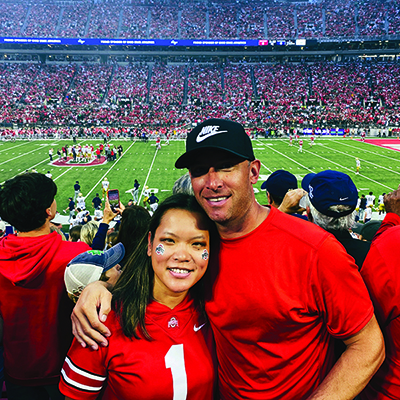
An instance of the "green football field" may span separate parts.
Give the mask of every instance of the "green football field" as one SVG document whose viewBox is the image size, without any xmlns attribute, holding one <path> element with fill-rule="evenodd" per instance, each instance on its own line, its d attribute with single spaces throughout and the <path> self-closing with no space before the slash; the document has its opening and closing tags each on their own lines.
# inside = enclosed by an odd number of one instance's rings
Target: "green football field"
<svg viewBox="0 0 400 400">
<path fill-rule="evenodd" d="M 123 141 L 110 141 L 117 146 L 121 144 L 124 150 L 122 157 L 113 162 L 95 166 L 69 166 L 57 167 L 49 162 L 48 150 L 53 147 L 54 153 L 65 144 L 72 144 L 72 141 L 62 140 L 37 140 L 33 141 L 0 142 L 0 183 L 33 168 L 42 173 L 51 172 L 59 190 L 56 198 L 59 213 L 68 205 L 68 197 L 74 194 L 73 186 L 76 180 L 80 181 L 82 194 L 86 197 L 86 207 L 93 213 L 91 202 L 97 191 L 101 194 L 101 183 L 105 176 L 110 182 L 110 189 L 118 189 L 123 204 L 132 198 L 130 191 L 133 187 L 134 179 L 138 179 L 142 190 L 146 185 L 155 191 L 160 200 L 170 196 L 173 182 L 187 171 L 174 169 L 174 161 L 185 151 L 185 142 L 180 140 L 172 141 L 170 145 L 165 145 L 163 140 L 161 150 L 156 151 L 155 142 Z M 276 169 L 285 169 L 296 175 L 300 186 L 301 180 L 308 172 L 319 172 L 326 169 L 332 169 L 344 172 L 351 176 L 361 194 L 373 191 L 376 196 L 396 189 L 400 182 L 400 153 L 394 149 L 400 147 L 400 143 L 397 139 L 377 140 L 380 145 L 365 143 L 347 138 L 321 138 L 317 137 L 313 148 L 310 147 L 308 138 L 304 139 L 303 153 L 298 153 L 298 146 L 294 143 L 291 148 L 287 139 L 253 139 L 253 145 L 255 154 L 262 164 L 260 179 L 254 188 L 257 200 L 262 204 L 266 204 L 265 192 L 260 190 L 262 182 Z M 83 144 L 93 144 L 95 148 L 100 143 L 92 139 L 82 139 L 77 142 Z M 360 175 L 355 175 L 356 156 L 361 160 Z M 385 147 L 387 142 L 392 148 Z"/>
</svg>

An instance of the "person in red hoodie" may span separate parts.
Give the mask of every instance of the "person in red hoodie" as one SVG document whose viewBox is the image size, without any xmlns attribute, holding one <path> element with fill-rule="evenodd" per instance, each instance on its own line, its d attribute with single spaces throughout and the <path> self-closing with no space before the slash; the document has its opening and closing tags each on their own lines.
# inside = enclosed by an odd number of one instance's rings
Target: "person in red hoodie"
<svg viewBox="0 0 400 400">
<path fill-rule="evenodd" d="M 91 249 L 86 243 L 63 241 L 57 232 L 50 233 L 50 222 L 55 216 L 57 207 L 55 197 L 57 190 L 56 184 L 43 174 L 30 173 L 17 176 L 5 182 L 0 191 L 0 217 L 16 228 L 18 233 L 0 239 L 0 314 L 4 322 L 3 336 L 4 354 L 4 367 L 8 400 L 47 400 L 50 396 L 52 400 L 64 399 L 58 389 L 59 376 L 63 362 L 72 341 L 70 314 L 74 305 L 68 298 L 64 285 L 64 271 L 69 261 L 77 255 Z"/>
</svg>

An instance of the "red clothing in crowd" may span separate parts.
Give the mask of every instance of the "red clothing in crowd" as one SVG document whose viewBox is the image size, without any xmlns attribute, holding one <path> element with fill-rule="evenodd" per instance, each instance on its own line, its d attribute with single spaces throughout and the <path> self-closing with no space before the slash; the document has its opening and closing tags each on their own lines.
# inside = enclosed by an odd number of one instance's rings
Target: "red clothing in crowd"
<svg viewBox="0 0 400 400">
<path fill-rule="evenodd" d="M 221 240 L 219 255 L 219 266 L 211 264 L 211 273 L 215 272 L 211 296 L 206 305 L 206 310 L 214 332 L 219 366 L 219 385 L 222 399 L 299 400 L 308 398 L 324 379 L 334 363 L 333 344 L 332 338 L 345 339 L 361 331 L 373 317 L 373 307 L 367 291 L 353 259 L 333 236 L 315 225 L 283 213 L 272 207 L 268 216 L 264 222 L 249 234 L 238 238 Z"/>
<path fill-rule="evenodd" d="M 375 308 L 375 314 L 384 336 L 385 341 L 386 357 L 384 362 L 360 396 L 362 400 L 387 400 L 400 398 L 400 292 L 399 259 L 400 226 L 393 226 L 388 229 L 372 242 L 371 247 L 361 270 L 361 274 L 366 284 Z"/>
<path fill-rule="evenodd" d="M 209 325 L 194 307 L 193 301 L 189 296 L 173 309 L 154 301 L 146 307 L 146 327 L 153 340 L 145 340 L 141 334 L 139 339 L 126 337 L 115 312 L 110 313 L 105 324 L 113 331 L 107 347 L 101 347 L 96 351 L 81 346 L 75 339 L 63 365 L 60 389 L 63 394 L 74 399 L 83 400 L 96 399 L 101 391 L 103 400 L 133 399 L 138 400 L 156 399 L 161 400 L 180 399 L 203 400 L 212 400 L 216 384 L 216 369 L 212 333 Z"/>
<path fill-rule="evenodd" d="M 80 242 L 75 243 L 62 240 L 61 236 L 54 232 L 47 235 L 35 237 L 19 237 L 12 234 L 0 240 L 0 285 L 1 289 L 0 304 L 0 313 L 4 321 L 3 343 L 4 347 L 4 366 L 6 378 L 16 384 L 24 386 L 52 385 L 58 383 L 60 372 L 64 359 L 72 340 L 72 330 L 70 317 L 73 306 L 72 300 L 68 299 L 64 284 L 64 270 L 69 261 L 77 255 L 91 249 L 86 243 Z"/>
</svg>

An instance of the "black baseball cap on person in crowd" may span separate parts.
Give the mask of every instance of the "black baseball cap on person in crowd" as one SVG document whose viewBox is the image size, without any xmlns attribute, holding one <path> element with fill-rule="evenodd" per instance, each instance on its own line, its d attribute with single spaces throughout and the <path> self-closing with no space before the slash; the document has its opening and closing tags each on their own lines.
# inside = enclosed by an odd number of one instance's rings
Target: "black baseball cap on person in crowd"
<svg viewBox="0 0 400 400">
<path fill-rule="evenodd" d="M 349 175 L 338 171 L 326 170 L 316 174 L 312 173 L 308 174 L 303 178 L 301 186 L 304 190 L 308 192 L 309 199 L 316 210 L 325 215 L 330 217 L 339 218 L 352 213 L 356 208 L 358 197 L 358 192 L 356 187 Z M 343 205 L 349 207 L 345 210 L 340 211 L 331 209 L 332 206 L 336 206 L 338 205 Z"/>
<path fill-rule="evenodd" d="M 277 170 L 272 173 L 265 182 L 261 185 L 261 189 L 266 189 L 271 195 L 283 198 L 289 190 L 293 190 L 298 188 L 297 180 L 295 176 L 289 172 L 284 170 Z"/>
<path fill-rule="evenodd" d="M 175 164 L 176 168 L 180 169 L 189 167 L 194 155 L 201 150 L 213 148 L 223 150 L 243 158 L 243 159 L 253 161 L 255 158 L 250 138 L 246 133 L 242 125 L 233 121 L 222 119 L 209 119 L 196 126 L 187 136 L 186 145 L 186 152 L 178 158 Z"/>
<path fill-rule="evenodd" d="M 372 241 L 373 238 L 376 233 L 379 229 L 381 225 L 382 222 L 377 220 L 371 220 L 363 225 L 360 231 L 360 236 L 361 234 L 362 238 L 368 241 Z"/>
</svg>

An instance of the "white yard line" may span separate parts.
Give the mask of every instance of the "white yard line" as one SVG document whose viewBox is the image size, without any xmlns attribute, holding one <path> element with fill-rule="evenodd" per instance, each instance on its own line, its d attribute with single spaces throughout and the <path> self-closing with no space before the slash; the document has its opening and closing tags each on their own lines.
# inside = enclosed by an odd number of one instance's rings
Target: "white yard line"
<svg viewBox="0 0 400 400">
<path fill-rule="evenodd" d="M 40 150 L 38 149 L 34 149 L 34 150 L 24 153 L 11 159 L 9 159 L 1 163 L 0 164 L 0 165 L 4 164 L 8 162 L 24 156 L 31 153 Z"/>
<path fill-rule="evenodd" d="M 299 165 L 303 168 L 311 172 L 316 172 L 312 170 L 305 166 L 288 156 L 274 149 L 273 146 L 271 146 L 267 148 L 270 149 L 274 151 L 282 156 L 287 158 L 291 161 Z M 270 171 L 273 172 L 267 167 L 264 166 L 264 165 L 262 165 Z"/>
<path fill-rule="evenodd" d="M 73 167 L 72 166 L 69 168 L 61 174 L 54 179 L 54 181 L 55 181 L 66 173 L 70 171 Z"/>
<path fill-rule="evenodd" d="M 377 155 L 377 153 L 375 152 L 363 149 L 361 151 L 361 148 L 356 146 L 353 146 L 349 144 L 345 143 L 341 143 L 341 145 L 343 145 L 359 150 L 359 151 L 371 153 Z M 400 159 L 396 158 L 394 158 L 380 154 L 378 155 L 381 157 L 387 158 L 394 161 L 400 162 Z M 388 150 L 397 151 L 389 148 L 377 146 L 370 143 L 365 143 L 376 147 L 384 148 L 382 149 Z M 337 142 L 339 141 L 334 141 Z"/>
<path fill-rule="evenodd" d="M 47 162 L 47 159 L 44 160 L 27 169 L 28 171 L 33 168 L 34 168 L 38 165 L 43 164 L 41 163 Z M 7 179 L 8 180 L 13 178 L 25 172 L 27 170 L 23 170 L 25 171 L 22 171 L 12 177 Z M 3 184 L 7 181 L 4 181 L 0 183 L 1 186 Z M 27 154 L 26 152 L 25 154 Z"/>
<path fill-rule="evenodd" d="M 353 170 L 342 165 L 331 160 L 321 156 L 315 153 L 313 153 L 307 150 L 303 150 L 307 153 L 313 154 L 315 156 L 323 159 L 344 169 L 351 172 L 351 173 L 355 173 L 354 172 Z M 379 185 L 391 190 L 391 191 L 395 190 L 395 189 L 385 185 L 366 176 L 362 174 L 360 174 L 358 175 Z"/>
<path fill-rule="evenodd" d="M 122 155 L 122 156 L 118 158 L 116 162 L 114 163 L 112 167 L 107 170 L 107 171 L 92 188 L 86 195 L 84 198 L 85 200 L 95 189 L 103 180 L 112 169 L 117 165 L 120 160 L 129 150 L 135 143 L 135 140 Z"/>
<path fill-rule="evenodd" d="M 380 168 L 394 173 L 400 175 L 400 172 L 395 171 L 391 169 L 369 161 L 364 159 L 358 158 L 361 159 L 359 160 L 364 162 L 375 166 Z M 355 158 L 354 155 L 351 155 L 347 153 L 328 147 L 331 151 L 334 151 L 345 155 L 350 157 L 354 159 Z M 322 145 L 322 146 L 327 147 L 326 145 Z"/>
<path fill-rule="evenodd" d="M 13 149 L 14 148 L 28 144 L 29 142 L 25 143 L 24 143 L 11 147 L 6 149 L 0 150 L 0 152 L 2 152 Z"/>
<path fill-rule="evenodd" d="M 46 159 L 30 167 L 25 170 L 20 172 L 12 177 L 7 179 L 8 180 L 13 178 L 23 173 L 27 170 L 29 171 L 30 170 L 43 163 L 48 162 L 48 160 Z M 4 181 L 0 183 L 0 185 L 4 184 L 6 182 Z M 56 180 L 55 178 L 54 180 Z"/>
<path fill-rule="evenodd" d="M 147 184 L 147 182 L 149 178 L 153 165 L 158 152 L 158 149 L 156 149 L 156 151 L 154 155 L 153 159 L 148 172 L 145 182 L 143 186 L 144 189 L 140 192 L 140 195 L 138 201 L 137 205 L 138 203 L 139 205 L 142 197 L 143 191 L 144 191 Z"/>
</svg>

